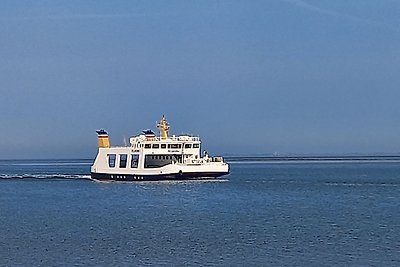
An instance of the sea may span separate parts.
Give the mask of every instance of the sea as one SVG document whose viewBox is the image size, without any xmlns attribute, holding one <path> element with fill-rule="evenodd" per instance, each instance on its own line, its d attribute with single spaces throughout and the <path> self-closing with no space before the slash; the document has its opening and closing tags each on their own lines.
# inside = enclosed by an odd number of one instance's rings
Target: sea
<svg viewBox="0 0 400 267">
<path fill-rule="evenodd" d="M 90 166 L 93 160 L 0 160 L 0 266 L 355 266 L 400 266 L 400 158 L 288 158 L 232 157 L 227 159 L 230 164 L 230 174 L 219 179 L 202 181 L 126 182 L 97 182 L 90 179 Z"/>
</svg>

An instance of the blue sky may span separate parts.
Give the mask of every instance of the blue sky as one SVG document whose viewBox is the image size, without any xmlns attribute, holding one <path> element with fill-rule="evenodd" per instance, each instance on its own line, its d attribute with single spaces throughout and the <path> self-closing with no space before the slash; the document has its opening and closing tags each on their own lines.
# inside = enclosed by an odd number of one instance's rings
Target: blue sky
<svg viewBox="0 0 400 267">
<path fill-rule="evenodd" d="M 146 128 L 155 128 L 155 123 L 164 113 L 170 121 L 173 133 L 192 133 L 202 137 L 205 148 L 212 154 L 253 154 L 274 152 L 287 153 L 400 153 L 400 74 L 400 2 L 393 0 L 335 0 L 191 1 L 0 1 L 0 123 L 1 127 L 0 158 L 94 158 L 97 146 L 95 130 L 101 128 L 109 130 L 112 144 L 123 144 L 123 139 Z"/>
</svg>

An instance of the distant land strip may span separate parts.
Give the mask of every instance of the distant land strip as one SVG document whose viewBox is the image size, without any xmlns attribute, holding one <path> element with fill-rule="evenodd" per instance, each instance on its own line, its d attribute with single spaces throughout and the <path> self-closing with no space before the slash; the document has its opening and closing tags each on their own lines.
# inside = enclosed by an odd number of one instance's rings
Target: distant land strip
<svg viewBox="0 0 400 267">
<path fill-rule="evenodd" d="M 262 162 L 269 161 L 273 162 L 278 161 L 289 161 L 287 162 L 294 161 L 400 161 L 400 156 L 225 156 L 226 161 L 230 162 L 245 161 L 258 161 Z"/>
</svg>

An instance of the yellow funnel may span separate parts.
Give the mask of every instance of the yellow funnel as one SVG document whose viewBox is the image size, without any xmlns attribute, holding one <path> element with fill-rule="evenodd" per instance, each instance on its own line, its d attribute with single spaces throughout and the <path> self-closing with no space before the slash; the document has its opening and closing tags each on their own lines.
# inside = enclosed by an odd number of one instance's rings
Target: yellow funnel
<svg viewBox="0 0 400 267">
<path fill-rule="evenodd" d="M 103 130 L 98 130 L 100 131 L 96 131 L 98 135 L 98 147 L 101 148 L 108 148 L 110 147 L 110 143 L 108 134 L 107 132 Z"/>
</svg>

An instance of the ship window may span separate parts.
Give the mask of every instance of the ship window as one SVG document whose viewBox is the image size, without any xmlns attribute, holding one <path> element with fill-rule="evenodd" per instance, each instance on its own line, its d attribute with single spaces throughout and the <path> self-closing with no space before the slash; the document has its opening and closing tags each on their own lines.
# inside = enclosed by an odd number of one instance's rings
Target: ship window
<svg viewBox="0 0 400 267">
<path fill-rule="evenodd" d="M 151 144 L 145 144 L 145 146 L 143 147 L 147 148 L 151 148 Z"/>
<path fill-rule="evenodd" d="M 107 155 L 108 157 L 108 164 L 110 168 L 114 168 L 115 166 L 116 154 L 109 154 Z"/>
<path fill-rule="evenodd" d="M 153 143 L 152 148 L 154 148 L 158 149 L 159 148 L 159 144 L 154 144 Z"/>
<path fill-rule="evenodd" d="M 119 168 L 126 168 L 127 166 L 127 154 L 122 154 L 121 153 L 120 158 Z"/>
<path fill-rule="evenodd" d="M 191 148 L 192 145 L 190 144 L 185 144 L 185 146 L 183 147 L 187 148 Z"/>
<path fill-rule="evenodd" d="M 166 148 L 166 144 L 161 144 L 161 148 Z"/>
<path fill-rule="evenodd" d="M 201 146 L 198 144 L 193 144 L 193 148 L 199 148 Z"/>
<path fill-rule="evenodd" d="M 181 144 L 168 144 L 168 148 L 177 149 L 177 148 L 181 148 Z"/>
<path fill-rule="evenodd" d="M 131 157 L 131 168 L 137 168 L 138 166 L 139 155 L 136 154 L 132 154 Z"/>
</svg>

